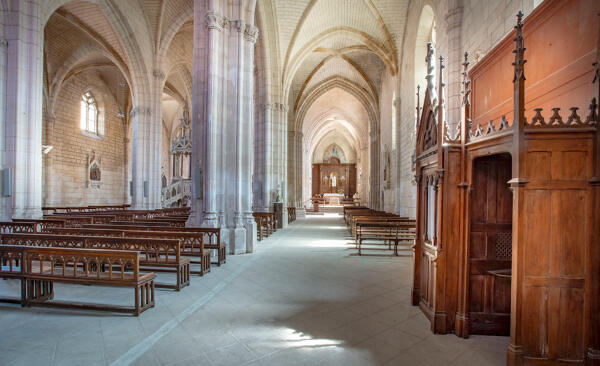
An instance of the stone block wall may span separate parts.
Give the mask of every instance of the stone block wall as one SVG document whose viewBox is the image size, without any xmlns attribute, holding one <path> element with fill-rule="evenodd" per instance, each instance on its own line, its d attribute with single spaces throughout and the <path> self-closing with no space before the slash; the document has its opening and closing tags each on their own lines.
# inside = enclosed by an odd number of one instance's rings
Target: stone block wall
<svg viewBox="0 0 600 366">
<path fill-rule="evenodd" d="M 119 110 L 112 94 L 99 75 L 89 70 L 74 77 L 64 84 L 55 102 L 54 115 L 45 108 L 43 127 L 43 144 L 53 146 L 52 150 L 43 156 L 43 206 L 79 206 L 99 204 L 122 204 L 126 198 L 128 186 L 125 175 L 125 130 L 122 118 L 118 116 Z M 98 136 L 83 132 L 80 127 L 80 104 L 82 95 L 90 90 L 97 100 L 99 111 L 99 125 L 103 125 L 103 132 Z M 99 187 L 89 187 L 87 183 L 87 172 L 88 156 L 93 150 L 101 159 L 101 182 Z"/>
<path fill-rule="evenodd" d="M 414 71 L 416 67 L 425 67 L 425 59 L 415 66 L 415 44 L 421 9 L 427 4 L 433 8 L 435 16 L 436 44 L 436 68 L 439 62 L 438 55 L 444 55 L 446 68 L 444 78 L 446 83 L 445 94 L 446 111 L 448 123 L 456 127 L 460 121 L 460 111 L 462 56 L 465 51 L 469 52 L 470 69 L 510 32 L 516 23 L 516 13 L 521 9 L 527 17 L 541 1 L 537 0 L 465 0 L 461 1 L 419 0 L 411 3 L 408 13 L 407 27 L 401 51 L 400 66 L 401 77 L 400 90 L 401 105 L 399 126 L 400 130 L 399 177 L 399 193 L 400 207 L 399 214 L 414 217 L 416 206 L 416 188 L 412 166 L 412 158 L 415 145 L 415 108 Z M 455 13 L 462 14 L 457 21 Z M 421 105 L 423 100 L 423 90 L 421 90 Z"/>
</svg>

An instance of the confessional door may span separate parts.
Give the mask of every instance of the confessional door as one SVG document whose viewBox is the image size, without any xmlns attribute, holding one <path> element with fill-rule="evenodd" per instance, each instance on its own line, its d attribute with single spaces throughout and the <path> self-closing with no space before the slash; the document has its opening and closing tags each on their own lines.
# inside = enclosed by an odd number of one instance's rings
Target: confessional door
<svg viewBox="0 0 600 366">
<path fill-rule="evenodd" d="M 472 187 L 470 195 L 470 229 L 469 262 L 470 269 L 469 282 L 469 334 L 509 335 L 510 331 L 511 271 L 512 249 L 512 194 L 507 183 L 511 178 L 511 157 L 507 153 L 475 159 L 473 163 Z"/>
</svg>

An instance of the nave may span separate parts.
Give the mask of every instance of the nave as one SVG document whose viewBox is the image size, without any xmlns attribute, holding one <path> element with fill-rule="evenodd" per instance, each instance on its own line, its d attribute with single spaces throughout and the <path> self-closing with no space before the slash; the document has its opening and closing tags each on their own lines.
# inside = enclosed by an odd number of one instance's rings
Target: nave
<svg viewBox="0 0 600 366">
<path fill-rule="evenodd" d="M 11 334 L 0 342 L 1 363 L 7 365 L 250 365 L 436 365 L 504 365 L 508 337 L 474 336 L 464 340 L 453 335 L 435 335 L 430 332 L 428 321 L 419 309 L 410 305 L 412 258 L 389 256 L 356 256 L 341 215 L 323 215 L 298 220 L 261 241 L 255 254 L 228 256 L 226 266 L 213 267 L 209 276 L 191 282 L 186 291 L 156 290 L 156 305 L 150 312 L 139 317 L 121 316 L 115 314 L 0 305 L 0 321 L 4 334 Z M 105 300 L 118 302 L 129 297 L 129 289 L 57 285 L 54 290 L 64 298 L 83 301 L 102 291 Z M 17 281 L 0 281 L 0 294 L 16 291 Z"/>
</svg>

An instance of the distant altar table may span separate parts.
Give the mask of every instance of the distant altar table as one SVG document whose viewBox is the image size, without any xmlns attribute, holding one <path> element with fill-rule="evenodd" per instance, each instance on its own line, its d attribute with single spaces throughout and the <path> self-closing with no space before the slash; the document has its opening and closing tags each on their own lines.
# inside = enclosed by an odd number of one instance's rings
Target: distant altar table
<svg viewBox="0 0 600 366">
<path fill-rule="evenodd" d="M 336 193 L 324 193 L 323 195 L 325 202 L 325 204 L 336 205 L 340 205 L 341 200 L 344 198 L 344 194 Z"/>
</svg>

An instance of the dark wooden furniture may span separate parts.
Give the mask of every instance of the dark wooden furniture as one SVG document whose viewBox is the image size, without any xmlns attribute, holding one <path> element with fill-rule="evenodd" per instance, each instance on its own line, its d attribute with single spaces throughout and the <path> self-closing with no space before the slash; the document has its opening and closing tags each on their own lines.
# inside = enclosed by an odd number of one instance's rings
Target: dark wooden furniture
<svg viewBox="0 0 600 366">
<path fill-rule="evenodd" d="M 35 232 L 41 233 L 42 232 L 48 232 L 52 228 L 66 227 L 66 220 L 62 219 L 14 219 L 13 217 L 12 221 L 18 223 L 34 223 L 36 227 Z"/>
<path fill-rule="evenodd" d="M 362 255 L 362 246 L 365 241 L 370 241 L 370 245 L 377 244 L 382 244 L 390 248 L 393 243 L 394 247 L 394 255 L 399 256 L 398 247 L 403 244 L 408 247 L 404 249 L 412 248 L 414 243 L 415 235 L 414 229 L 415 225 L 414 222 L 409 223 L 398 221 L 370 221 L 360 222 L 356 222 L 356 246 L 358 250 L 358 255 Z"/>
<path fill-rule="evenodd" d="M 178 291 L 190 283 L 190 259 L 181 257 L 181 244 L 178 240 L 143 238 L 110 237 L 90 236 L 58 235 L 45 233 L 41 234 L 17 233 L 13 234 L 2 234 L 2 242 L 6 244 L 40 247 L 65 248 L 82 248 L 98 250 L 109 250 L 136 251 L 140 253 L 139 259 L 140 269 L 149 272 L 176 272 L 176 283 L 155 283 L 156 287 L 174 289 Z"/>
<path fill-rule="evenodd" d="M 0 245 L 0 257 L 3 261 L 3 265 L 0 271 L 0 277 L 17 279 L 22 282 L 20 303 L 24 306 L 43 306 L 130 313 L 137 315 L 155 305 L 154 295 L 154 273 L 141 274 L 139 268 L 139 253 L 132 251 L 123 251 L 64 248 Z M 55 300 L 54 286 L 56 282 L 70 284 L 121 287 L 129 287 L 134 289 L 134 307 L 128 307 L 97 303 L 87 303 Z"/>
<path fill-rule="evenodd" d="M 287 207 L 288 215 L 288 223 L 290 223 L 296 220 L 296 207 L 292 206 L 288 206 L 290 207 Z"/>
<path fill-rule="evenodd" d="M 214 228 L 166 227 L 158 226 L 160 227 L 132 225 L 93 225 L 83 225 L 84 229 L 110 230 L 127 231 L 161 231 L 170 232 L 193 233 L 199 233 L 203 235 L 203 244 L 205 249 L 213 250 L 217 251 L 217 260 L 214 264 L 220 265 L 226 263 L 226 243 L 221 240 L 221 232 L 220 228 Z"/>
<path fill-rule="evenodd" d="M 4 233 L 25 232 L 32 232 L 30 233 L 36 232 L 37 224 L 32 222 L 0 222 L 0 233 Z"/>
<path fill-rule="evenodd" d="M 265 235 L 267 237 L 276 231 L 277 225 L 275 214 L 270 212 L 253 212 L 253 216 L 257 225 L 257 232 L 258 240 L 261 241 Z"/>
<path fill-rule="evenodd" d="M 105 229 L 76 228 L 54 229 L 51 233 L 61 235 L 90 236 L 123 237 L 138 238 L 161 238 L 175 240 L 179 240 L 181 244 L 181 255 L 190 257 L 190 264 L 198 264 L 200 268 L 198 270 L 190 269 L 190 274 L 198 274 L 202 276 L 206 273 L 210 272 L 210 249 L 204 248 L 204 240 L 205 234 L 201 232 L 160 231 L 136 230 L 117 230 L 109 228 Z"/>
<path fill-rule="evenodd" d="M 283 203 L 281 202 L 276 202 L 272 205 L 274 205 L 274 212 L 273 212 L 276 222 L 276 228 L 282 228 L 283 226 Z"/>
<path fill-rule="evenodd" d="M 514 30 L 470 70 L 465 56 L 463 115 L 458 131 L 449 128 L 444 116 L 443 73 L 437 77 L 438 85 L 434 87 L 430 71 L 418 125 L 416 153 L 417 215 L 412 302 L 420 307 L 430 321 L 431 330 L 436 333 L 454 333 L 463 338 L 475 333 L 503 335 L 510 334 L 507 365 L 540 365 L 566 363 L 598 365 L 600 361 L 600 198 L 600 139 L 597 102 L 600 89 L 599 13 L 600 2 L 580 0 L 546 0 L 523 22 L 520 14 Z M 428 70 L 434 70 L 433 49 L 428 49 Z"/>
</svg>

